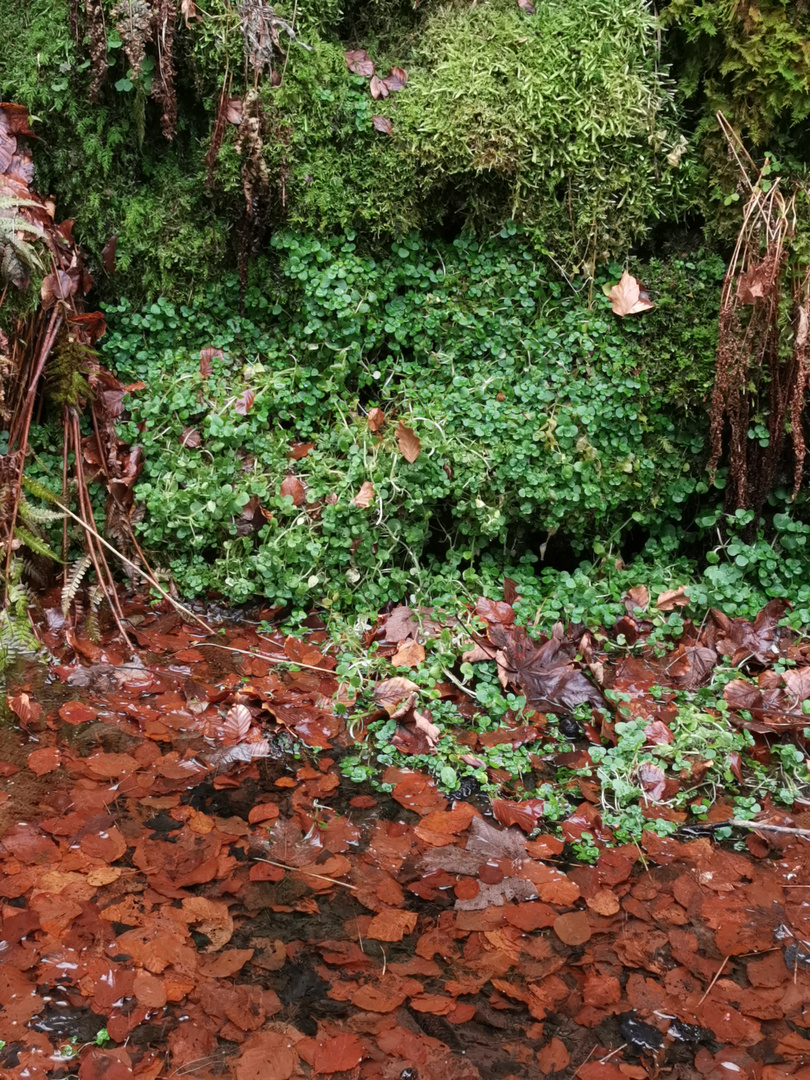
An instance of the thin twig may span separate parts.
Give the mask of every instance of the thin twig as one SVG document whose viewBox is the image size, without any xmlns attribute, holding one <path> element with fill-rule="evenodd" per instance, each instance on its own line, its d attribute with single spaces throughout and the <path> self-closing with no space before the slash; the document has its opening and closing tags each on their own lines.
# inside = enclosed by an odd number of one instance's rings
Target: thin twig
<svg viewBox="0 0 810 1080">
<path fill-rule="evenodd" d="M 611 1051 L 603 1058 L 598 1063 L 602 1064 L 606 1063 L 609 1059 L 627 1047 L 628 1043 L 625 1043 Z"/>
<path fill-rule="evenodd" d="M 782 826 L 756 821 L 751 821 L 732 818 L 715 822 L 700 823 L 702 827 L 719 828 L 727 826 L 746 828 L 755 831 L 769 831 L 784 834 L 796 835 L 810 838 L 810 829 Z"/>
<path fill-rule="evenodd" d="M 197 648 L 212 647 L 277 664 L 303 668 L 326 674 L 334 674 L 333 670 L 290 659 L 284 656 L 279 657 L 225 645 L 215 642 L 197 642 Z"/>
<path fill-rule="evenodd" d="M 711 982 L 698 1003 L 698 1007 L 700 1006 L 709 994 L 723 971 L 731 956 L 725 956 L 720 967 L 714 976 Z"/>
<path fill-rule="evenodd" d="M 343 882 L 337 879 L 312 872 L 302 868 L 296 867 L 271 859 L 256 857 L 256 861 L 264 862 L 289 871 L 298 872 L 354 891 L 358 891 L 358 887 L 348 883 Z"/>
</svg>

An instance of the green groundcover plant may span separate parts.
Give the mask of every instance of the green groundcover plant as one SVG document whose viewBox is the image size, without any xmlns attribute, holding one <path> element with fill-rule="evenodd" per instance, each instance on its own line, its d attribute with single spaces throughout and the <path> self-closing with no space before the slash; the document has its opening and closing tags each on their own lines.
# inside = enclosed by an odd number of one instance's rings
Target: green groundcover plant
<svg viewBox="0 0 810 1080">
<path fill-rule="evenodd" d="M 649 265 L 644 272 L 661 303 L 643 319 L 617 319 L 601 290 L 575 292 L 513 226 L 491 241 L 431 245 L 415 236 L 394 245 L 384 260 L 366 255 L 350 234 L 330 241 L 284 233 L 274 240 L 280 262 L 245 294 L 242 315 L 236 282 L 227 280 L 217 292 L 185 306 L 161 300 L 135 311 L 124 302 L 110 308 L 103 355 L 124 381 L 146 384 L 126 397 L 122 437 L 144 446 L 144 469 L 135 493 L 142 510 L 141 541 L 187 595 L 216 590 L 236 601 L 255 595 L 303 606 L 317 598 L 328 606 L 381 605 L 423 585 L 432 563 L 469 568 L 488 550 L 512 561 L 548 542 L 568 559 L 621 548 L 633 533 L 681 520 L 685 507 L 714 502 L 703 467 L 703 402 L 711 384 L 714 344 L 711 319 L 723 264 L 711 257 Z M 408 461 L 400 446 L 403 427 L 419 440 L 419 455 Z M 694 311 L 707 314 L 695 329 Z"/>
</svg>

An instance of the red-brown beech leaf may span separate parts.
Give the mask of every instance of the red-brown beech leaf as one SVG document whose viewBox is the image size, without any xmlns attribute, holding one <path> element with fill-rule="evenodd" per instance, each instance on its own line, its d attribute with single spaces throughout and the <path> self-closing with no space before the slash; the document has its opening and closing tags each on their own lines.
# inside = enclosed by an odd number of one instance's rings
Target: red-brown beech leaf
<svg viewBox="0 0 810 1080">
<path fill-rule="evenodd" d="M 676 589 L 668 590 L 662 593 L 657 597 L 656 606 L 659 611 L 664 612 L 670 612 L 676 607 L 682 607 L 689 604 L 690 598 L 686 595 L 684 586 L 680 586 Z"/>
<path fill-rule="evenodd" d="M 344 52 L 348 68 L 352 72 L 363 77 L 370 77 L 374 75 L 374 65 L 365 50 L 352 50 Z"/>
<path fill-rule="evenodd" d="M 313 1058 L 313 1067 L 316 1073 L 330 1074 L 355 1069 L 367 1054 L 363 1045 L 357 1035 L 349 1033 L 343 1033 L 323 1040 L 318 1043 Z"/>
<path fill-rule="evenodd" d="M 385 908 L 373 917 L 366 932 L 367 938 L 388 942 L 400 942 L 404 936 L 412 933 L 416 925 L 417 919 L 417 913 L 395 908 Z"/>
<path fill-rule="evenodd" d="M 289 1025 L 283 1025 L 283 1031 L 254 1031 L 241 1046 L 241 1052 L 234 1065 L 235 1080 L 289 1080 L 298 1069 L 299 1056 L 295 1046 L 300 1039 L 300 1034 Z"/>
<path fill-rule="evenodd" d="M 28 755 L 27 762 L 29 769 L 34 772 L 37 776 L 41 776 L 51 772 L 59 767 L 61 760 L 61 753 L 59 749 L 55 747 L 44 747 L 33 751 Z"/>
<path fill-rule="evenodd" d="M 75 293 L 78 285 L 78 281 L 63 270 L 54 270 L 43 279 L 41 287 L 42 307 L 47 310 L 60 300 L 67 300 Z"/>
<path fill-rule="evenodd" d="M 553 925 L 554 932 L 563 943 L 572 946 L 580 945 L 588 941 L 591 935 L 590 923 L 586 911 L 575 911 L 558 916 Z"/>
<path fill-rule="evenodd" d="M 659 720 L 655 720 L 647 724 L 644 730 L 645 737 L 648 744 L 657 745 L 662 745 L 672 743 L 674 739 L 674 735 L 668 726 Z"/>
<path fill-rule="evenodd" d="M 71 701 L 63 704 L 59 709 L 59 715 L 62 720 L 71 725 L 75 726 L 96 719 L 98 713 L 96 709 L 79 701 Z"/>
<path fill-rule="evenodd" d="M 529 14 L 534 15 L 536 10 L 534 6 L 531 2 L 531 0 L 518 0 L 518 6 Z"/>
<path fill-rule="evenodd" d="M 370 82 L 370 92 L 373 99 L 388 98 L 390 91 L 386 82 L 378 77 L 377 75 L 373 75 Z"/>
<path fill-rule="evenodd" d="M 227 741 L 233 744 L 243 741 L 250 730 L 252 719 L 249 709 L 244 704 L 236 704 L 229 711 L 226 717 L 224 727 L 224 734 Z"/>
<path fill-rule="evenodd" d="M 392 93 L 397 92 L 404 88 L 407 84 L 408 78 L 407 74 L 403 68 L 395 66 L 391 68 L 389 75 L 384 80 L 387 89 Z"/>
<path fill-rule="evenodd" d="M 241 124 L 243 112 L 243 103 L 241 98 L 232 98 L 228 100 L 226 108 L 226 121 L 237 126 Z"/>
<path fill-rule="evenodd" d="M 118 235 L 111 235 L 103 247 L 101 256 L 103 265 L 108 274 L 114 275 L 116 270 L 116 255 Z"/>
<path fill-rule="evenodd" d="M 406 426 L 400 421 L 396 430 L 395 436 L 399 450 L 403 457 L 410 463 L 415 462 L 421 451 L 421 443 L 418 437 L 414 431 Z"/>
<path fill-rule="evenodd" d="M 241 415 L 246 416 L 252 407 L 255 400 L 255 392 L 251 389 L 246 389 L 236 400 L 234 405 L 235 411 Z"/>
<path fill-rule="evenodd" d="M 546 1075 L 562 1071 L 568 1067 L 570 1060 L 569 1052 L 562 1041 L 555 1036 L 552 1040 L 537 1052 L 537 1059 L 539 1068 L 542 1075 Z"/>
<path fill-rule="evenodd" d="M 372 117 L 372 124 L 375 130 L 381 133 L 391 136 L 393 135 L 393 126 L 391 121 L 389 118 L 382 116 L 376 115 Z"/>
<path fill-rule="evenodd" d="M 280 494 L 283 498 L 288 496 L 292 499 L 294 506 L 300 506 L 305 502 L 306 494 L 306 490 L 303 484 L 297 477 L 291 476 L 287 476 L 283 481 L 280 488 Z"/>
<path fill-rule="evenodd" d="M 511 604 L 501 601 L 493 601 L 480 596 L 476 602 L 475 613 L 487 622 L 505 625 L 512 625 L 515 620 L 515 613 Z"/>
<path fill-rule="evenodd" d="M 23 692 L 15 696 L 7 698 L 8 707 L 17 715 L 24 727 L 36 722 L 42 714 L 42 708 L 40 704 L 31 700 L 29 694 Z"/>
</svg>

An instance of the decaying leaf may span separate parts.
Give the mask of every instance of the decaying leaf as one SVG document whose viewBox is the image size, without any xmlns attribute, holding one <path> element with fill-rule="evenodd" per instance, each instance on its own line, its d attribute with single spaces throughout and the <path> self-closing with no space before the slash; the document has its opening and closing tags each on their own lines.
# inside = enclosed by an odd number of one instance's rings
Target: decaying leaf
<svg viewBox="0 0 810 1080">
<path fill-rule="evenodd" d="M 687 606 L 690 601 L 689 596 L 686 594 L 684 585 L 672 590 L 668 590 L 662 593 L 657 597 L 656 606 L 659 611 L 665 612 L 669 612 L 673 610 L 677 607 Z"/>
<path fill-rule="evenodd" d="M 373 75 L 370 82 L 370 91 L 372 98 L 376 99 L 389 97 L 390 91 L 386 81 L 381 79 L 377 75 Z"/>
<path fill-rule="evenodd" d="M 419 688 L 417 684 L 404 677 L 395 677 L 378 683 L 373 692 L 374 700 L 388 712 L 389 716 L 395 716 L 403 702 L 409 703 L 409 708 L 416 699 Z"/>
<path fill-rule="evenodd" d="M 103 265 L 108 274 L 113 275 L 116 269 L 116 255 L 118 235 L 111 235 L 103 247 L 101 256 Z"/>
<path fill-rule="evenodd" d="M 352 72 L 363 77 L 370 77 L 374 75 L 375 68 L 373 63 L 365 50 L 351 50 L 344 53 L 348 68 Z"/>
<path fill-rule="evenodd" d="M 374 499 L 374 484 L 370 481 L 365 481 L 352 501 L 352 505 L 361 509 L 367 509 Z"/>
<path fill-rule="evenodd" d="M 195 0 L 181 0 L 180 7 L 180 11 L 183 16 L 186 28 L 189 28 L 189 24 L 192 19 L 198 18 Z"/>
<path fill-rule="evenodd" d="M 306 489 L 303 483 L 296 476 L 287 476 L 282 482 L 280 489 L 280 495 L 283 497 L 291 497 L 294 506 L 299 506 L 305 503 L 306 499 Z"/>
<path fill-rule="evenodd" d="M 368 412 L 367 422 L 369 430 L 375 433 L 379 431 L 385 422 L 385 415 L 382 409 L 378 407 L 374 407 Z"/>
<path fill-rule="evenodd" d="M 651 301 L 648 294 L 642 289 L 639 281 L 625 270 L 618 284 L 612 287 L 609 293 L 613 312 L 622 317 L 643 312 L 651 309 L 655 306 Z"/>
<path fill-rule="evenodd" d="M 389 92 L 393 93 L 404 89 L 407 84 L 408 78 L 406 71 L 397 65 L 391 68 L 389 75 L 383 80 Z"/>
<path fill-rule="evenodd" d="M 409 428 L 400 420 L 395 433 L 397 444 L 401 454 L 410 463 L 415 462 L 421 451 L 421 443 L 415 432 Z"/>
<path fill-rule="evenodd" d="M 255 392 L 251 389 L 245 389 L 241 395 L 236 400 L 234 406 L 235 411 L 241 415 L 246 416 L 254 404 L 255 398 Z"/>
<path fill-rule="evenodd" d="M 393 135 L 393 126 L 391 121 L 389 118 L 382 116 L 376 115 L 372 117 L 372 124 L 375 130 L 381 133 L 391 136 Z"/>
<path fill-rule="evenodd" d="M 197 429 L 193 427 L 186 427 L 181 434 L 179 441 L 181 446 L 191 449 L 195 449 L 201 447 L 201 437 Z"/>
<path fill-rule="evenodd" d="M 417 667 L 425 660 L 425 651 L 423 646 L 416 641 L 410 639 L 401 643 L 391 659 L 393 666 L 398 667 L 406 667 L 410 668 Z"/>
</svg>

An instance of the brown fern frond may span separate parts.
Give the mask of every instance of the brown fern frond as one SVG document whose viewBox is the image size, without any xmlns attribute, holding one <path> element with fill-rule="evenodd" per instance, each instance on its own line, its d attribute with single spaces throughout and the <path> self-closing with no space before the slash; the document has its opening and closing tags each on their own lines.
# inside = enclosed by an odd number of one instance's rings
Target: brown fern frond
<svg viewBox="0 0 810 1080">
<path fill-rule="evenodd" d="M 96 101 L 102 84 L 106 77 L 108 67 L 107 56 L 108 51 L 106 30 L 102 0 L 85 0 L 85 12 L 90 42 L 91 66 L 93 77 L 89 92 L 90 101 Z"/>
<path fill-rule="evenodd" d="M 152 41 L 154 32 L 153 13 L 146 0 L 119 0 L 111 11 L 116 28 L 122 40 L 126 56 L 135 75 L 139 77 L 145 54 L 146 43 Z"/>
<path fill-rule="evenodd" d="M 791 243 L 796 225 L 796 194 L 784 194 L 778 179 L 767 179 L 767 169 L 752 174 L 753 162 L 721 113 L 718 117 L 741 171 L 741 187 L 749 193 L 737 242 L 723 283 L 716 371 L 710 418 L 711 454 L 708 466 L 712 479 L 723 454 L 725 430 L 728 426 L 729 502 L 736 507 L 760 511 L 775 481 L 782 457 L 788 413 L 793 421 L 793 442 L 799 477 L 804 458 L 801 418 L 805 387 L 805 354 L 799 355 L 795 346 L 789 360 L 785 359 L 781 310 L 790 270 Z M 748 435 L 752 415 L 767 413 L 768 441 L 765 447 Z"/>
<path fill-rule="evenodd" d="M 157 0 L 153 14 L 154 33 L 158 54 L 158 61 L 152 91 L 152 95 L 162 108 L 161 125 L 164 136 L 171 142 L 176 131 L 177 115 L 177 99 L 173 58 L 174 37 L 177 19 L 177 11 L 174 0 Z"/>
</svg>

